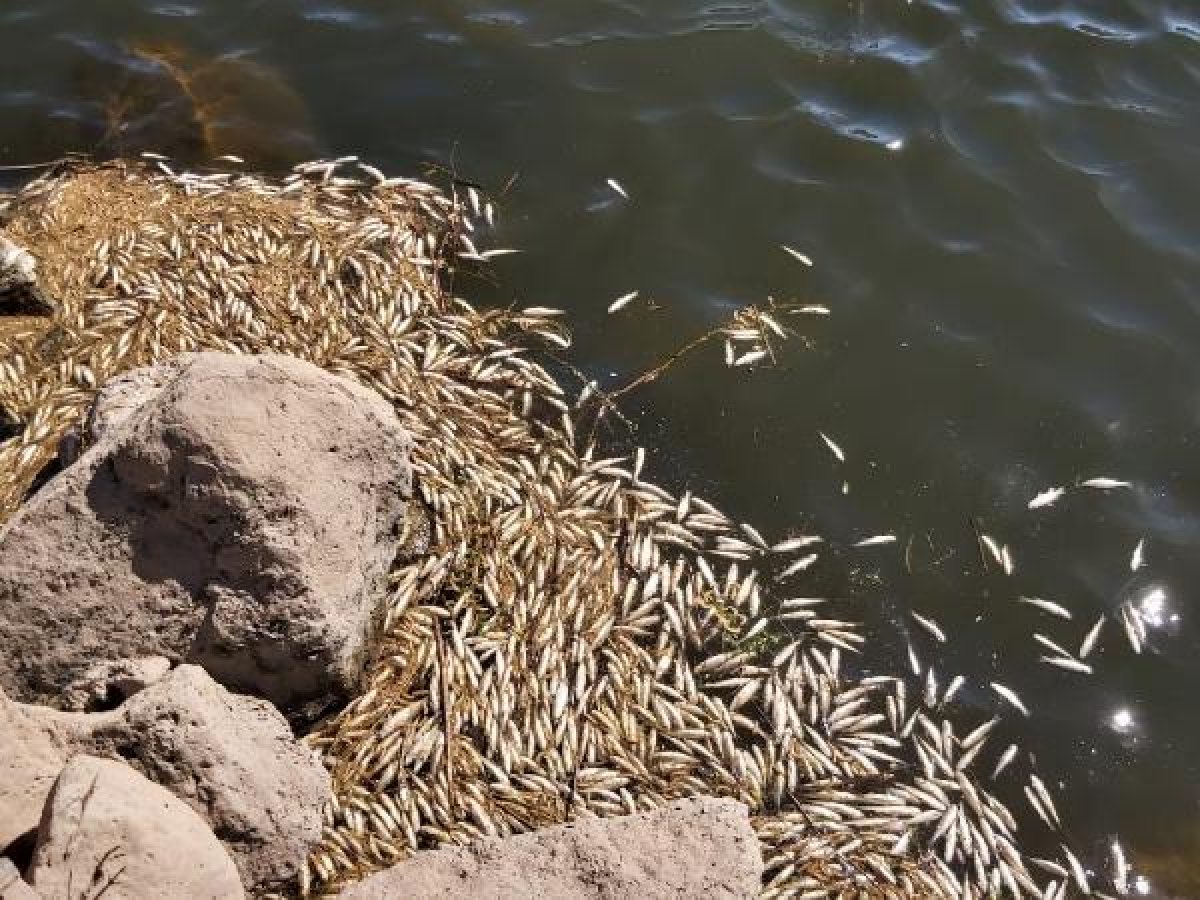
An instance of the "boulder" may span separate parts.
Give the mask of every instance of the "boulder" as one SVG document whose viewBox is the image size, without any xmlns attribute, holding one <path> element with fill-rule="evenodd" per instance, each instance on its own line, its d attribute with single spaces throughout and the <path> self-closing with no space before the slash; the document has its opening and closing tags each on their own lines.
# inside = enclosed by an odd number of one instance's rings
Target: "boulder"
<svg viewBox="0 0 1200 900">
<path fill-rule="evenodd" d="M 0 686 L 17 700 L 53 705 L 99 661 L 162 656 L 174 663 L 196 662 L 233 690 L 264 697 L 303 719 L 352 692 L 361 677 L 371 637 L 380 624 L 386 574 L 398 551 L 411 489 L 408 436 L 383 398 L 358 384 L 291 357 L 187 354 L 102 390 L 91 425 L 98 438 L 76 463 L 52 479 L 0 530 L 0 646 L 21 652 L 0 651 Z"/>
<path fill-rule="evenodd" d="M 486 838 L 462 847 L 449 847 L 422 853 L 347 888 L 340 896 L 349 900 L 382 900 L 395 897 L 446 898 L 470 897 L 474 900 L 522 900 L 533 897 L 555 900 L 587 900 L 635 898 L 754 898 L 761 890 L 762 858 L 745 806 L 732 800 L 695 797 L 649 813 L 605 819 L 589 818 L 508 838 Z"/>
<path fill-rule="evenodd" d="M 28 881 L 42 897 L 82 898 L 103 896 L 109 898 L 193 897 L 198 898 L 239 898 L 245 896 L 235 865 L 203 820 L 182 801 L 122 763 L 81 755 L 69 761 L 54 784 L 39 825 L 38 838 Z"/>
<path fill-rule="evenodd" d="M 184 665 L 138 693 L 115 710 L 98 713 L 70 713 L 0 700 L 0 849 L 35 826 L 51 786 L 67 759 L 78 753 L 120 759 L 188 804 L 217 834 L 235 862 L 247 891 L 281 890 L 294 883 L 309 852 L 321 835 L 321 808 L 330 796 L 329 778 L 314 752 L 295 741 L 282 715 L 266 701 L 228 693 L 199 667 Z"/>
<path fill-rule="evenodd" d="M 186 665 L 173 670 L 169 677 L 139 692 L 113 714 L 94 716 L 86 741 L 93 750 L 122 759 L 187 802 L 206 819 L 231 853 L 249 890 L 280 889 L 296 879 L 312 846 L 318 842 L 322 831 L 321 808 L 331 797 L 329 777 L 314 751 L 295 741 L 285 719 L 266 701 L 228 693 L 199 667 Z"/>
<path fill-rule="evenodd" d="M 22 877 L 15 864 L 8 858 L 0 857 L 0 900 L 39 900 L 38 896 Z"/>
</svg>

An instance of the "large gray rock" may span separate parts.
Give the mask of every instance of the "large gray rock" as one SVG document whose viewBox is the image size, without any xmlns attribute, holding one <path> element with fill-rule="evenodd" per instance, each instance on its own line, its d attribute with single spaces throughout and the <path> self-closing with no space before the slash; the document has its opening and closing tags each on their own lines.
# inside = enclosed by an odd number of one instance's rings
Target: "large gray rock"
<svg viewBox="0 0 1200 900">
<path fill-rule="evenodd" d="M 28 880 L 40 896 L 76 900 L 95 897 L 140 899 L 157 897 L 238 898 L 245 896 L 235 865 L 203 820 L 182 801 L 122 763 L 81 755 L 68 762 L 55 782 L 39 825 L 38 840 Z"/>
<path fill-rule="evenodd" d="M 196 666 L 182 666 L 132 697 L 116 710 L 92 714 L 64 712 L 0 700 L 0 848 L 37 825 L 50 787 L 68 758 L 78 753 L 119 759 L 185 802 L 211 826 L 234 859 L 247 891 L 281 890 L 294 883 L 311 847 L 321 838 L 321 807 L 330 797 L 329 777 L 314 752 L 295 741 L 282 715 L 266 701 L 230 694 Z"/>
<path fill-rule="evenodd" d="M 467 845 L 424 852 L 347 888 L 340 896 L 349 900 L 389 900 L 396 897 L 443 898 L 469 897 L 473 900 L 595 900 L 711 898 L 754 898 L 761 890 L 762 861 L 758 842 L 750 824 L 745 806 L 732 800 L 694 798 L 649 813 L 606 819 L 591 818 L 504 839 L 488 838 Z"/>
<path fill-rule="evenodd" d="M 115 383 L 100 394 L 92 430 L 100 437 L 78 461 L 48 483 L 0 531 L 0 686 L 18 700 L 57 705 L 63 692 L 99 661 L 153 656 L 199 664 L 233 690 L 266 697 L 288 712 L 312 710 L 353 691 L 361 675 L 370 638 L 379 625 L 384 579 L 397 552 L 410 490 L 409 440 L 387 402 L 367 388 L 290 357 L 190 354 Z"/>
</svg>

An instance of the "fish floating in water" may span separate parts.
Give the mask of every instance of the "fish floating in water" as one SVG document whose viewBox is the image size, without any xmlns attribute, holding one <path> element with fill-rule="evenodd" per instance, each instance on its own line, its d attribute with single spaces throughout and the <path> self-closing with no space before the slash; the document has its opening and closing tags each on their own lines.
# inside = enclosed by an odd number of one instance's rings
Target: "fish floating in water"
<svg viewBox="0 0 1200 900">
<path fill-rule="evenodd" d="M 995 693 L 1027 717 L 1031 714 L 1028 708 L 1021 699 L 1017 693 L 1010 688 L 998 682 L 990 682 L 989 685 Z"/>
<path fill-rule="evenodd" d="M 868 547 L 889 544 L 896 542 L 897 538 L 895 534 L 878 534 L 860 540 L 852 544 L 853 547 Z"/>
<path fill-rule="evenodd" d="M 1065 489 L 1061 487 L 1054 487 L 1045 490 L 1037 494 L 1028 504 L 1028 509 L 1035 509 L 1047 507 L 1054 505 L 1065 493 Z"/>
<path fill-rule="evenodd" d="M 809 256 L 786 245 L 780 245 L 783 250 L 806 266 L 811 267 L 814 265 L 813 260 Z"/>
<path fill-rule="evenodd" d="M 607 312 L 611 314 L 615 313 L 622 309 L 634 300 L 639 296 L 639 292 L 635 290 L 623 295 L 619 297 L 609 305 Z"/>
<path fill-rule="evenodd" d="M 780 596 L 762 552 L 801 553 L 821 539 L 791 535 L 774 546 L 696 495 L 677 496 L 645 480 L 646 451 L 605 453 L 576 430 L 568 396 L 528 348 L 570 344 L 558 309 L 475 310 L 441 279 L 468 229 L 457 227 L 476 206 L 433 188 L 321 160 L 281 182 L 239 175 L 237 182 L 208 182 L 190 173 L 116 169 L 111 181 L 145 187 L 151 217 L 191 190 L 249 192 L 270 223 L 153 218 L 151 230 L 97 216 L 91 252 L 66 281 L 72 286 L 109 284 L 110 246 L 132 247 L 120 275 L 129 292 L 167 280 L 200 301 L 204 319 L 238 322 L 238 329 L 211 335 L 173 307 L 148 310 L 164 316 L 166 335 L 182 331 L 200 347 L 307 352 L 329 340 L 323 364 L 352 374 L 392 402 L 405 428 L 413 433 L 414 490 L 437 538 L 417 559 L 398 560 L 391 574 L 385 624 L 389 652 L 372 662 L 367 689 L 305 738 L 340 773 L 324 833 L 303 870 L 301 889 L 318 894 L 375 865 L 429 847 L 524 831 L 579 815 L 631 814 L 698 791 L 718 792 L 749 805 L 764 864 L 763 891 L 775 897 L 850 896 L 878 890 L 899 897 L 1064 896 L 1073 868 L 1065 855 L 1047 885 L 1024 852 L 1014 813 L 984 784 L 997 717 L 968 731 L 934 710 L 965 688 L 959 675 L 940 693 L 938 674 L 908 647 L 916 691 L 898 675 L 865 676 L 842 661 L 867 647 L 862 626 L 839 616 L 833 598 Z M 104 364 L 98 382 L 171 353 L 169 342 L 132 341 L 120 294 L 95 307 L 114 326 L 39 373 L 54 385 L 79 385 L 85 366 Z M 56 437 L 49 428 L 6 444 L 0 493 L 4 513 L 12 512 L 36 471 L 52 457 Z M 49 423 L 79 415 L 78 390 L 49 392 L 37 411 Z M 259 256 L 280 265 L 262 293 L 241 295 L 233 289 Z M 15 395 L 34 358 L 0 355 L 0 397 Z M 1030 781 L 1029 794 L 1048 823 L 1058 819 L 1044 784 Z M 1009 748 L 993 772 L 1028 772 Z M 353 258 L 357 279 L 317 278 Z M 1017 695 L 994 681 L 991 690 L 1028 716 Z M 373 260 L 366 251 L 383 240 L 402 252 Z M 818 559 L 810 552 L 787 567 L 796 576 Z M 894 543 L 895 534 L 863 538 L 856 546 Z M 194 291 L 200 276 L 228 291 Z M 180 254 L 194 258 L 195 266 L 162 266 Z M 948 637 L 932 618 L 924 617 L 929 635 Z M 70 290 L 73 315 L 87 291 Z M 71 190 L 54 180 L 36 190 Z M 315 280 L 329 296 L 306 293 Z M 323 313 L 306 319 L 307 301 Z M 295 323 L 277 331 L 262 321 Z"/>
<path fill-rule="evenodd" d="M 1082 487 L 1104 490 L 1109 490 L 1132 487 L 1131 482 L 1108 477 L 1092 477 L 1080 483 Z"/>
<path fill-rule="evenodd" d="M 1070 620 L 1072 616 L 1071 612 L 1067 609 L 1059 604 L 1038 597 L 1024 596 L 1019 596 L 1016 601 L 1034 606 L 1046 612 L 1064 619 Z"/>
<path fill-rule="evenodd" d="M 778 554 L 786 554 L 809 546 L 815 543 L 819 543 L 823 541 L 822 537 L 814 535 L 800 535 L 794 537 L 788 538 L 778 543 L 771 547 L 771 552 Z"/>
<path fill-rule="evenodd" d="M 1094 648 L 1101 634 L 1104 625 L 1106 621 L 1106 617 L 1102 615 L 1089 630 L 1081 643 L 1078 655 L 1080 659 L 1086 658 Z"/>
<path fill-rule="evenodd" d="M 845 462 L 845 455 L 841 447 L 830 438 L 823 432 L 818 432 L 820 437 L 839 462 Z"/>
<path fill-rule="evenodd" d="M 1130 563 L 1130 568 L 1132 572 L 1136 572 L 1143 567 L 1145 561 L 1144 556 L 1145 540 L 1141 538 L 1136 545 L 1132 553 Z"/>
<path fill-rule="evenodd" d="M 615 178 L 608 178 L 606 183 L 613 191 L 625 199 L 629 199 L 629 195 L 621 184 Z"/>
<path fill-rule="evenodd" d="M 909 613 L 915 621 L 925 630 L 939 642 L 944 643 L 947 639 L 946 635 L 941 627 L 933 620 L 915 612 Z"/>
</svg>

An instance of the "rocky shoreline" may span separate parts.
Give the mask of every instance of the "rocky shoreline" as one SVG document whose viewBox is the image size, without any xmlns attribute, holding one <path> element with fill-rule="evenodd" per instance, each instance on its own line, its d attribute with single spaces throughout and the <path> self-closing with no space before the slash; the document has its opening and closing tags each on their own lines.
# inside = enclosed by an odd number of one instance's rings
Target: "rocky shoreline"
<svg viewBox="0 0 1200 900">
<path fill-rule="evenodd" d="M 0 756 L 0 850 L 19 853 L 24 874 L 0 886 L 0 896 L 232 897 L 292 893 L 322 832 L 321 812 L 332 799 L 330 779 L 315 752 L 294 738 L 287 719 L 300 724 L 358 688 L 380 628 L 386 572 L 397 555 L 411 554 L 409 438 L 379 396 L 291 357 L 188 354 L 115 380 L 100 391 L 89 418 L 85 453 L 33 495 L 0 534 L 0 644 L 22 649 L 0 660 Z M 487 857 L 486 871 L 456 886 L 458 862 L 437 855 L 370 878 L 347 896 L 529 896 L 547 889 L 560 896 L 622 896 L 626 889 L 677 896 L 750 896 L 756 891 L 761 863 L 744 806 L 682 807 L 670 841 L 658 834 L 671 823 L 668 814 L 615 840 L 597 823 L 572 832 L 573 861 L 560 858 L 555 835 L 472 850 Z M 177 590 L 204 598 L 198 605 L 173 595 Z M 544 861 L 541 869 L 526 871 L 531 857 Z M 713 833 L 699 838 L 695 820 Z M 722 854 L 725 843 L 742 855 Z M 504 885 L 494 878 L 507 865 Z"/>
<path fill-rule="evenodd" d="M 447 289 L 459 267 L 483 266 L 495 251 L 479 250 L 496 211 L 476 187 L 451 183 L 445 191 L 346 159 L 306 163 L 282 180 L 227 172 L 177 172 L 162 158 L 102 165 L 69 162 L 0 202 L 0 236 L 12 245 L 5 297 L 32 320 L 0 335 L 0 623 L 3 714 L 32 749 L 7 783 L 17 825 L 7 847 L 35 888 L 80 878 L 55 822 L 81 833 L 80 783 L 104 787 L 105 840 L 143 841 L 115 795 L 158 796 L 180 832 L 216 836 L 210 871 L 253 894 L 331 895 L 377 873 L 426 865 L 429 891 L 484 890 L 490 870 L 577 885 L 562 896 L 615 896 L 618 884 L 637 894 L 790 897 L 1061 897 L 1091 888 L 1029 754 L 1018 756 L 1003 711 L 956 705 L 934 680 L 866 669 L 859 655 L 869 640 L 849 610 L 802 587 L 816 536 L 788 532 L 773 541 L 689 491 L 677 496 L 647 479 L 648 453 L 602 432 L 613 405 L 589 386 L 574 398 L 538 359 L 570 345 L 558 310 L 542 307 L 477 310 Z M 1034 794 L 1056 858 L 1027 857 L 1028 827 L 1000 798 Z M 609 828 L 714 837 L 703 849 L 684 853 L 609 834 Z M 735 318 L 737 335 L 783 325 L 749 307 Z M 108 846 L 76 861 L 89 874 L 115 872 Z M 729 814 L 754 833 L 754 853 L 715 824 Z M 51 316 L 30 308 L 30 275 Z M 614 855 L 582 848 L 583 834 L 607 843 Z M 647 877 L 635 883 L 621 864 L 633 858 Z M 716 868 L 676 862 L 711 857 Z"/>
</svg>

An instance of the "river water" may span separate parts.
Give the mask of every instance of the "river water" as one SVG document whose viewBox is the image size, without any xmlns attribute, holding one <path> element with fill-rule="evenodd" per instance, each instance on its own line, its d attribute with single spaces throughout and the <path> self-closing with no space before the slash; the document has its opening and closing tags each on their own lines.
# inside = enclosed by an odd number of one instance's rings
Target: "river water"
<svg viewBox="0 0 1200 900">
<path fill-rule="evenodd" d="M 1200 896 L 1200 438 L 1200 6 L 1193 0 L 821 0 L 711 4 L 689 0 L 599 0 L 589 3 L 350 0 L 194 0 L 4 0 L 0 7 L 0 166 L 51 160 L 69 149 L 107 154 L 160 148 L 192 160 L 231 151 L 264 168 L 318 154 L 355 153 L 390 171 L 412 175 L 436 164 L 501 196 L 494 244 L 524 251 L 495 261 L 492 280 L 459 283 L 474 301 L 563 306 L 577 338 L 573 362 L 603 386 L 616 388 L 749 302 L 821 303 L 831 315 L 790 319 L 802 336 L 777 346 L 775 367 L 725 368 L 719 343 L 698 351 L 623 402 L 638 431 L 613 437 L 653 448 L 652 473 L 668 487 L 699 491 L 776 539 L 792 528 L 824 534 L 831 545 L 799 582 L 803 594 L 837 597 L 878 636 L 862 664 L 880 672 L 907 666 L 907 641 L 943 684 L 959 672 L 968 679 L 956 701 L 973 718 L 1000 710 L 987 682 L 1011 685 L 1033 712 L 1005 720 L 1004 733 L 1033 755 L 1056 792 L 1071 843 L 1101 870 L 1117 837 L 1155 895 Z M 1099 615 L 1109 616 L 1088 676 L 1044 665 L 1036 631 L 1074 651 Z M 1110 491 L 1074 487 L 1052 507 L 1026 508 L 1039 491 L 1101 475 L 1132 483 Z M 1148 645 L 1136 655 L 1113 616 L 1129 600 L 1145 612 Z M 981 554 L 974 527 L 1011 548 L 1012 575 Z M 1070 609 L 1068 622 L 1014 601 L 1033 594 Z M 934 616 L 949 637 L 939 646 L 907 614 Z M 853 550 L 846 545 L 873 533 L 895 533 L 897 543 Z M 613 298 L 637 289 L 639 298 L 615 315 L 605 313 Z M 1131 573 L 1131 553 L 1143 539 L 1145 566 Z M 845 452 L 839 463 L 818 435 L 823 431 Z M 0 181 L 12 187 L 28 172 L 8 170 Z M 208 128 L 187 118 L 198 104 Z"/>
</svg>

